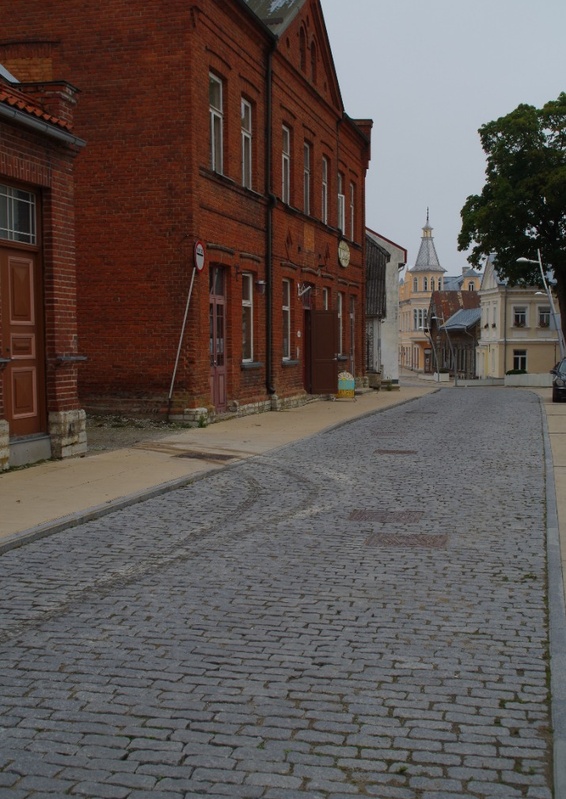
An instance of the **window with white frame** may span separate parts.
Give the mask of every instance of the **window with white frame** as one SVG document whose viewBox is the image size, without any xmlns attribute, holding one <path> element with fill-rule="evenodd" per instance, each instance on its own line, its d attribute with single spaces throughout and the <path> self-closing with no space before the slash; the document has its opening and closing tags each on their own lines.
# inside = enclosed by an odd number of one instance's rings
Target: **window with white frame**
<svg viewBox="0 0 566 799">
<path fill-rule="evenodd" d="M 519 328 L 526 327 L 527 323 L 527 310 L 526 306 L 513 306 L 513 326 Z"/>
<path fill-rule="evenodd" d="M 538 326 L 542 328 L 550 328 L 550 318 L 551 310 L 549 306 L 538 306 Z"/>
<path fill-rule="evenodd" d="M 438 280 L 438 289 L 439 291 L 443 289 L 442 288 L 443 281 L 441 277 L 439 277 Z"/>
<path fill-rule="evenodd" d="M 209 73 L 209 96 L 210 118 L 210 166 L 213 171 L 223 174 L 223 87 L 222 82 L 215 74 Z"/>
<path fill-rule="evenodd" d="M 349 210 L 350 222 L 350 238 L 353 242 L 355 238 L 355 184 L 352 182 L 350 182 L 350 198 L 349 196 L 350 202 Z"/>
<path fill-rule="evenodd" d="M 322 306 L 323 310 L 329 310 L 330 306 L 330 290 L 326 287 L 325 286 L 322 290 Z"/>
<path fill-rule="evenodd" d="M 328 191 L 329 169 L 329 161 L 324 155 L 322 158 L 322 176 L 321 180 L 322 184 L 321 207 L 321 219 L 324 224 L 328 224 Z"/>
<path fill-rule="evenodd" d="M 339 329 L 339 353 L 340 355 L 344 353 L 344 326 L 343 322 L 344 300 L 344 295 L 341 291 L 337 295 L 337 306 Z"/>
<path fill-rule="evenodd" d="M 344 183 L 344 178 L 343 174 L 339 172 L 338 175 L 338 213 L 337 226 L 341 233 L 345 234 L 345 206 Z"/>
<path fill-rule="evenodd" d="M 246 188 L 250 189 L 252 185 L 252 104 L 243 98 L 241 100 L 241 137 L 242 159 L 242 185 Z"/>
<path fill-rule="evenodd" d="M 282 285 L 282 356 L 283 360 L 291 360 L 291 281 L 284 278 Z"/>
<path fill-rule="evenodd" d="M 513 369 L 518 370 L 527 371 L 527 350 L 513 350 Z"/>
<path fill-rule="evenodd" d="M 253 362 L 253 275 L 250 273 L 242 273 L 241 277 L 242 281 L 242 362 Z"/>
<path fill-rule="evenodd" d="M 418 279 L 419 278 L 415 277 L 413 279 L 413 292 L 418 292 Z"/>
<path fill-rule="evenodd" d="M 312 149 L 311 144 L 305 141 L 303 150 L 304 152 L 303 179 L 303 209 L 305 214 L 310 215 L 311 211 L 311 157 Z"/>
<path fill-rule="evenodd" d="M 282 201 L 287 204 L 290 204 L 291 192 L 291 132 L 289 127 L 283 125 L 282 132 Z"/>
<path fill-rule="evenodd" d="M 432 278 L 430 280 L 430 289 L 432 293 L 435 289 L 435 280 L 436 279 Z"/>
<path fill-rule="evenodd" d="M 413 330 L 421 330 L 427 327 L 427 310 L 422 308 L 413 310 Z"/>
<path fill-rule="evenodd" d="M 425 276 L 423 279 L 423 291 L 428 291 L 428 277 Z"/>
<path fill-rule="evenodd" d="M 34 194 L 28 191 L 12 188 L 0 183 L 0 238 L 32 245 L 36 244 L 36 198 Z"/>
<path fill-rule="evenodd" d="M 468 289 L 469 291 L 473 291 L 475 290 L 475 286 L 474 282 L 470 282 L 468 285 Z"/>
</svg>

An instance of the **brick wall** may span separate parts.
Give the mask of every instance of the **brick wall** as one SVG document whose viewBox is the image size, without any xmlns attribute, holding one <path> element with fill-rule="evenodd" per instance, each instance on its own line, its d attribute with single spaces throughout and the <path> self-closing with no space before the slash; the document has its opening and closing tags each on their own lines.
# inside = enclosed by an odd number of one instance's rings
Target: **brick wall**
<svg viewBox="0 0 566 799">
<path fill-rule="evenodd" d="M 8 21 L 3 37 L 13 42 L 0 57 L 31 79 L 40 59 L 48 59 L 53 79 L 68 78 L 82 92 L 75 116 L 76 129 L 89 143 L 76 166 L 76 208 L 79 339 L 90 360 L 80 371 L 80 393 L 86 407 L 164 413 L 193 269 L 193 245 L 197 237 L 207 244 L 207 267 L 196 277 L 175 385 L 173 410 L 210 406 L 209 311 L 209 268 L 215 264 L 226 269 L 226 342 L 227 402 L 256 403 L 268 399 L 266 364 L 270 353 L 273 365 L 272 388 L 282 398 L 304 393 L 304 308 L 296 288 L 306 280 L 314 284 L 313 307 L 320 307 L 323 286 L 330 290 L 332 308 L 339 290 L 356 302 L 356 372 L 363 372 L 363 192 L 369 149 L 367 138 L 344 116 L 317 0 L 310 0 L 284 34 L 273 54 L 272 127 L 272 179 L 267 174 L 267 61 L 274 41 L 239 3 L 198 0 L 189 7 L 179 2 L 109 2 L 101 15 L 98 3 L 69 0 L 58 15 L 37 0 L 29 0 L 22 15 Z M 270 342 L 265 329 L 269 297 L 254 289 L 255 368 L 241 368 L 241 271 L 253 272 L 254 282 L 268 280 L 270 267 L 273 287 L 273 333 Z M 355 232 L 349 234 L 352 263 L 346 270 L 337 263 L 337 169 L 356 185 Z M 292 209 L 274 199 L 272 264 L 267 265 L 270 192 L 280 199 L 281 131 L 283 120 L 294 128 Z M 209 71 L 223 81 L 223 176 L 210 170 Z M 241 187 L 241 97 L 251 103 L 253 111 L 253 161 L 251 190 Z M 298 364 L 282 364 L 281 283 L 284 276 L 292 279 L 292 341 Z M 312 214 L 302 214 L 303 139 L 313 142 Z M 301 69 L 299 46 L 301 25 L 317 47 L 316 80 Z M 320 221 L 321 154 L 327 154 L 331 165 L 328 225 Z M 349 324 L 345 324 L 345 352 L 351 351 Z M 32 30 L 40 45 L 22 43 Z M 29 70 L 21 67 L 27 51 Z"/>
<path fill-rule="evenodd" d="M 44 419 L 44 432 L 48 431 L 48 415 L 78 410 L 77 366 L 73 364 L 63 366 L 57 356 L 77 352 L 76 291 L 75 258 L 73 168 L 78 149 L 71 144 L 43 134 L 16 122 L 2 121 L 0 125 L 0 182 L 14 188 L 21 188 L 34 193 L 37 199 L 38 219 L 38 244 L 34 247 L 7 241 L 0 242 L 0 246 L 15 254 L 37 253 L 36 267 L 43 278 L 36 288 L 36 314 L 44 332 L 44 352 L 39 354 L 39 379 L 44 385 L 39 388 L 40 399 L 45 395 L 46 408 L 41 414 Z M 0 324 L 0 351 L 6 351 L 11 342 L 2 340 L 2 328 Z M 0 382 L 0 417 L 5 416 L 4 399 Z M 29 94 L 31 104 L 36 102 L 35 95 Z M 68 111 L 67 118 L 72 120 L 72 112 Z"/>
</svg>

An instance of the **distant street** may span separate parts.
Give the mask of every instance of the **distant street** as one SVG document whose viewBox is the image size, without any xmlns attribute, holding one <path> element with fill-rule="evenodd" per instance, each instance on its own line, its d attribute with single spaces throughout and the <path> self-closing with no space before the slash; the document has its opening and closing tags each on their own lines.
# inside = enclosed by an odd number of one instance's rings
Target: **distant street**
<svg viewBox="0 0 566 799">
<path fill-rule="evenodd" d="M 551 799 L 551 744 L 548 700 L 545 545 L 545 493 L 541 410 L 535 394 L 507 389 L 445 389 L 211 475 L 184 488 L 0 556 L 0 798 L 43 799 L 68 795 L 96 799 L 349 799 L 355 795 L 388 799 L 524 798 Z"/>
</svg>

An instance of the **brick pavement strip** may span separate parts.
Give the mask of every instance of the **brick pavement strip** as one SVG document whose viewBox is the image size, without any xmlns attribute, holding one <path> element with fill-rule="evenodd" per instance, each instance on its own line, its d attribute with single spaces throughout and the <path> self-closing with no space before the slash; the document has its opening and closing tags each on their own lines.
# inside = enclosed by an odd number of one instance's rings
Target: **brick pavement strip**
<svg viewBox="0 0 566 799">
<path fill-rule="evenodd" d="M 447 390 L 351 423 L 210 476 L 184 488 L 7 553 L 0 558 L 0 796 L 12 799 L 68 795 L 123 799 L 226 797 L 246 799 L 343 799 L 358 796 L 403 799 L 442 799 L 449 797 L 550 799 L 552 746 L 547 691 L 547 649 L 544 457 L 540 406 L 532 393 L 503 389 Z M 375 450 L 380 437 L 387 441 L 387 450 Z"/>
</svg>

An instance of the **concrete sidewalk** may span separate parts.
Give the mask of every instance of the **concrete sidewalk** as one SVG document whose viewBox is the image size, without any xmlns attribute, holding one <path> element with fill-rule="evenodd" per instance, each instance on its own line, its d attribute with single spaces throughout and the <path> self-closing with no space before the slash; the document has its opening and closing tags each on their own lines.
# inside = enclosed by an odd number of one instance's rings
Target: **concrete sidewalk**
<svg viewBox="0 0 566 799">
<path fill-rule="evenodd" d="M 422 396 L 438 390 L 438 385 L 408 385 L 394 391 L 368 391 L 356 396 L 355 400 L 318 401 L 286 411 L 259 414 L 222 421 L 205 428 L 187 429 L 144 441 L 133 447 L 65 461 L 51 461 L 0 475 L 0 553 L 27 542 L 169 490 L 244 459 L 258 455 L 357 418 Z M 552 404 L 551 389 L 537 389 L 545 415 L 551 447 L 563 569 L 566 569 L 566 404 Z"/>
</svg>

